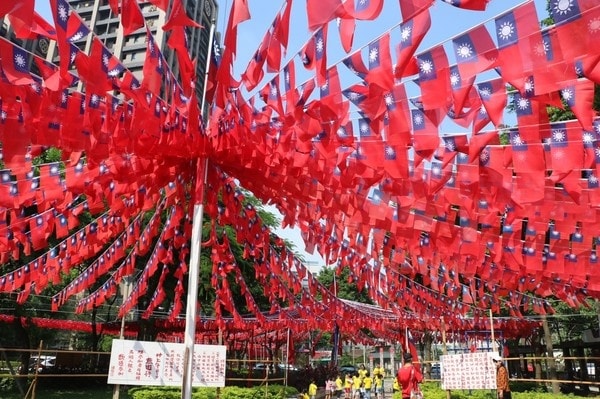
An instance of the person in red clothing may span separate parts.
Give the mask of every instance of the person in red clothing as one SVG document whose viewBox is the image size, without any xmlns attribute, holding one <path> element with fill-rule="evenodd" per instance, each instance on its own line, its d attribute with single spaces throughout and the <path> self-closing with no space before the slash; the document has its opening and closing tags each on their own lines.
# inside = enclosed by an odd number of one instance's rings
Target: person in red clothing
<svg viewBox="0 0 600 399">
<path fill-rule="evenodd" d="M 404 352 L 403 356 L 404 362 L 403 366 L 398 370 L 397 377 L 398 381 L 401 386 L 402 399 L 410 399 L 412 390 L 417 390 L 419 383 L 423 380 L 423 376 L 419 368 L 414 366 L 412 362 L 412 355 L 408 352 Z"/>
</svg>

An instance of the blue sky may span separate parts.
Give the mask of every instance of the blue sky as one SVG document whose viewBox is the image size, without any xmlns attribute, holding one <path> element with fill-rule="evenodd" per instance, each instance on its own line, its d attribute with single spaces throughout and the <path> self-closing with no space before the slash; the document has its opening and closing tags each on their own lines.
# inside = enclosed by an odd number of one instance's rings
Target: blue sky
<svg viewBox="0 0 600 399">
<path fill-rule="evenodd" d="M 446 4 L 440 0 L 436 0 L 431 9 L 432 26 L 417 52 L 422 52 L 438 44 L 445 43 L 450 47 L 451 39 L 477 25 L 485 23 L 495 41 L 494 22 L 495 17 L 524 2 L 520 0 L 491 0 L 485 12 L 462 10 Z M 248 0 L 252 19 L 239 25 L 238 32 L 237 58 L 234 67 L 234 73 L 238 78 L 245 69 L 267 30 L 284 4 L 284 0 Z M 397 28 L 401 20 L 398 0 L 386 0 L 384 8 L 378 19 L 374 21 L 358 21 L 352 51 L 358 50 L 390 29 Z M 282 65 L 292 57 L 294 57 L 310 37 L 306 19 L 306 0 L 295 0 L 293 4 L 290 31 L 290 40 L 287 54 Z M 333 21 L 329 27 L 327 47 L 328 65 L 340 62 L 346 55 L 340 44 L 336 25 Z M 228 16 L 233 0 L 220 0 L 219 5 L 219 13 L 216 30 L 223 32 L 227 23 Z M 304 247 L 298 231 L 288 229 L 276 233 L 295 242 L 299 251 Z M 52 20 L 49 8 L 49 0 L 36 0 L 36 10 L 50 21 Z M 539 20 L 547 17 L 546 0 L 535 0 Z M 310 77 L 306 72 L 304 76 L 297 66 L 297 83 L 301 83 Z M 306 259 L 321 262 L 321 258 L 317 255 L 305 254 Z M 459 129 L 454 125 L 443 125 L 442 129 Z M 392 44 L 398 43 L 398 36 L 392 36 Z M 342 76 L 343 88 L 348 85 Z M 257 86 L 261 88 L 264 84 Z"/>
</svg>

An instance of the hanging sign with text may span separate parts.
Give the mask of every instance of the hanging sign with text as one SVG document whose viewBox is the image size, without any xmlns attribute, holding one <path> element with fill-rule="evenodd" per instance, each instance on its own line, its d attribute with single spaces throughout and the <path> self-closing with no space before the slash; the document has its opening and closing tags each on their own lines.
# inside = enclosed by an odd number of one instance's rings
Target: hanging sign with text
<svg viewBox="0 0 600 399">
<path fill-rule="evenodd" d="M 183 377 L 185 345 L 181 343 L 173 343 L 121 340 L 114 339 L 112 345 L 108 379 L 108 384 L 162 386 L 181 386 Z M 225 387 L 226 347 L 222 345 L 202 345 L 196 344 L 194 348 L 192 368 L 192 387 Z"/>
<path fill-rule="evenodd" d="M 440 357 L 441 363 L 441 385 L 443 390 L 478 389 L 496 389 L 496 368 L 492 360 L 492 353 L 488 352 L 476 352 L 451 355 L 444 355 Z"/>
</svg>

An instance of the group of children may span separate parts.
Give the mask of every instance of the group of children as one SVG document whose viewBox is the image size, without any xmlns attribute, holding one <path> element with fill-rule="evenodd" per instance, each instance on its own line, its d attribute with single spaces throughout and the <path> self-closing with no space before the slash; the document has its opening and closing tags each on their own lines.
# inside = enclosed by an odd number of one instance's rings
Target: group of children
<svg viewBox="0 0 600 399">
<path fill-rule="evenodd" d="M 327 380 L 326 385 L 326 394 L 325 399 L 342 399 L 342 394 L 344 399 L 384 399 L 384 395 L 383 382 L 385 374 L 384 368 L 378 366 L 374 368 L 372 375 L 362 364 L 355 375 L 347 374 L 342 378 L 339 374 L 335 380 L 331 379 Z"/>
</svg>

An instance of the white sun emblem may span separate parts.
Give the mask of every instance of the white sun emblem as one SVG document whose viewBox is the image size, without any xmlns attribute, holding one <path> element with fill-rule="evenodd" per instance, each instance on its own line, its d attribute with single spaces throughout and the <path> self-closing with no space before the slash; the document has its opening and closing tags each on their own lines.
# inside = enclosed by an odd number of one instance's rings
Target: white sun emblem
<svg viewBox="0 0 600 399">
<path fill-rule="evenodd" d="M 272 85 L 271 87 L 270 94 L 271 97 L 276 97 L 278 94 L 278 90 L 276 86 Z"/>
<path fill-rule="evenodd" d="M 591 33 L 598 33 L 600 30 L 600 17 L 598 17 L 591 19 L 588 23 L 588 29 L 590 32 Z"/>
<path fill-rule="evenodd" d="M 451 86 L 455 87 L 459 85 L 460 83 L 460 76 L 457 72 L 453 72 L 450 76 L 450 80 Z"/>
<path fill-rule="evenodd" d="M 565 15 L 572 11 L 573 1 L 574 0 L 556 0 L 554 4 L 553 8 L 555 12 L 556 13 L 560 15 Z"/>
<path fill-rule="evenodd" d="M 514 25 L 510 22 L 505 22 L 500 25 L 500 26 L 498 30 L 498 34 L 501 39 L 503 40 L 507 40 L 511 38 L 514 35 L 515 31 Z"/>
<path fill-rule="evenodd" d="M 318 53 L 319 53 L 323 52 L 324 48 L 324 42 L 322 38 L 319 38 L 316 43 L 316 49 Z"/>
<path fill-rule="evenodd" d="M 584 132 L 582 137 L 584 144 L 588 145 L 592 144 L 595 140 L 594 141 L 594 136 L 592 133 L 588 132 Z"/>
<path fill-rule="evenodd" d="M 411 37 L 412 33 L 412 29 L 410 26 L 406 26 L 402 28 L 401 33 L 401 42 L 407 42 Z"/>
<path fill-rule="evenodd" d="M 457 51 L 457 55 L 461 58 L 468 58 L 472 56 L 473 54 L 473 49 L 469 43 L 463 43 L 458 46 Z"/>
<path fill-rule="evenodd" d="M 68 17 L 68 12 L 67 7 L 63 4 L 62 3 L 58 5 L 58 17 L 61 21 L 66 22 Z"/>
<path fill-rule="evenodd" d="M 14 57 L 14 61 L 18 68 L 24 68 L 26 65 L 26 61 L 23 55 L 18 53 Z"/>
<path fill-rule="evenodd" d="M 345 128 L 341 127 L 337 129 L 337 135 L 340 137 L 345 137 L 347 136 Z"/>
<path fill-rule="evenodd" d="M 351 91 L 348 95 L 349 100 L 353 102 L 355 102 L 359 100 L 360 99 L 360 95 L 357 92 Z"/>
<path fill-rule="evenodd" d="M 370 63 L 374 63 L 377 62 L 379 55 L 378 50 L 377 48 L 373 48 L 370 50 L 369 57 L 369 61 Z"/>
<path fill-rule="evenodd" d="M 422 116 L 423 115 L 417 114 L 413 116 L 413 123 L 417 126 L 421 126 L 424 122 L 424 120 Z"/>
<path fill-rule="evenodd" d="M 486 116 L 488 114 L 486 109 L 484 105 L 481 105 L 479 110 L 479 114 L 483 116 Z"/>
<path fill-rule="evenodd" d="M 327 79 L 325 82 L 320 88 L 321 91 L 326 91 L 328 89 L 329 85 L 329 81 Z"/>
<path fill-rule="evenodd" d="M 284 74 L 284 78 L 287 85 L 289 86 L 290 82 L 290 74 L 291 73 L 287 72 Z"/>
<path fill-rule="evenodd" d="M 450 152 L 452 152 L 456 150 L 456 148 L 455 143 L 451 140 L 449 140 L 445 142 L 445 149 Z"/>
<path fill-rule="evenodd" d="M 361 135 L 369 135 L 370 131 L 370 127 L 368 123 L 364 122 L 360 124 L 360 129 Z"/>
<path fill-rule="evenodd" d="M 391 147 L 390 146 L 386 146 L 385 149 L 385 153 L 387 158 L 390 159 L 395 158 L 396 154 L 394 149 Z"/>
<path fill-rule="evenodd" d="M 491 91 L 489 87 L 485 87 L 478 90 L 481 98 L 485 99 L 489 99 L 491 96 Z"/>
<path fill-rule="evenodd" d="M 119 72 L 120 71 L 116 68 L 114 69 L 113 69 L 108 72 L 108 76 L 113 77 L 114 77 L 118 76 Z"/>
<path fill-rule="evenodd" d="M 533 51 L 535 55 L 539 57 L 546 56 L 549 50 L 549 43 L 545 40 L 541 40 L 541 41 L 535 44 L 533 48 Z"/>
<path fill-rule="evenodd" d="M 600 158 L 600 148 L 596 148 L 594 151 L 595 155 L 596 158 Z"/>
<path fill-rule="evenodd" d="M 441 173 L 441 168 L 439 166 L 436 166 L 432 167 L 432 174 L 435 175 L 439 176 Z"/>
<path fill-rule="evenodd" d="M 556 129 L 558 130 L 554 130 L 552 134 L 552 138 L 554 142 L 564 142 L 566 138 L 566 133 L 561 129 Z"/>
<path fill-rule="evenodd" d="M 420 64 L 419 67 L 422 73 L 427 75 L 432 73 L 433 71 L 433 64 L 431 61 L 427 60 L 423 60 Z"/>
<path fill-rule="evenodd" d="M 390 93 L 386 93 L 384 96 L 384 100 L 387 107 L 388 105 L 388 107 L 394 104 L 394 98 L 392 94 Z"/>
<path fill-rule="evenodd" d="M 512 141 L 513 145 L 518 146 L 523 145 L 524 143 L 520 136 L 520 135 L 517 134 L 513 136 Z"/>
<path fill-rule="evenodd" d="M 520 98 L 518 102 L 517 107 L 522 110 L 528 109 L 529 107 L 529 100 L 525 98 Z"/>
<path fill-rule="evenodd" d="M 102 62 L 104 66 L 104 67 L 108 67 L 109 63 L 109 59 L 108 55 L 104 54 L 102 57 Z"/>
<path fill-rule="evenodd" d="M 91 104 L 95 106 L 96 105 L 99 103 L 99 96 L 96 94 L 92 94 L 90 101 L 91 101 Z"/>
<path fill-rule="evenodd" d="M 77 31 L 71 38 L 71 42 L 74 42 L 80 40 L 83 36 L 83 32 L 79 31 Z"/>
<path fill-rule="evenodd" d="M 594 185 L 598 183 L 598 178 L 596 176 L 592 174 L 592 176 L 591 174 L 588 178 L 589 185 L 590 184 Z"/>
<path fill-rule="evenodd" d="M 490 154 L 488 150 L 486 149 L 484 149 L 480 154 L 479 159 L 480 157 L 480 161 L 482 164 L 486 164 L 489 160 L 490 158 Z"/>
<path fill-rule="evenodd" d="M 573 90 L 570 88 L 565 89 L 561 90 L 561 94 L 564 100 L 568 102 L 573 99 L 574 95 Z"/>
</svg>

